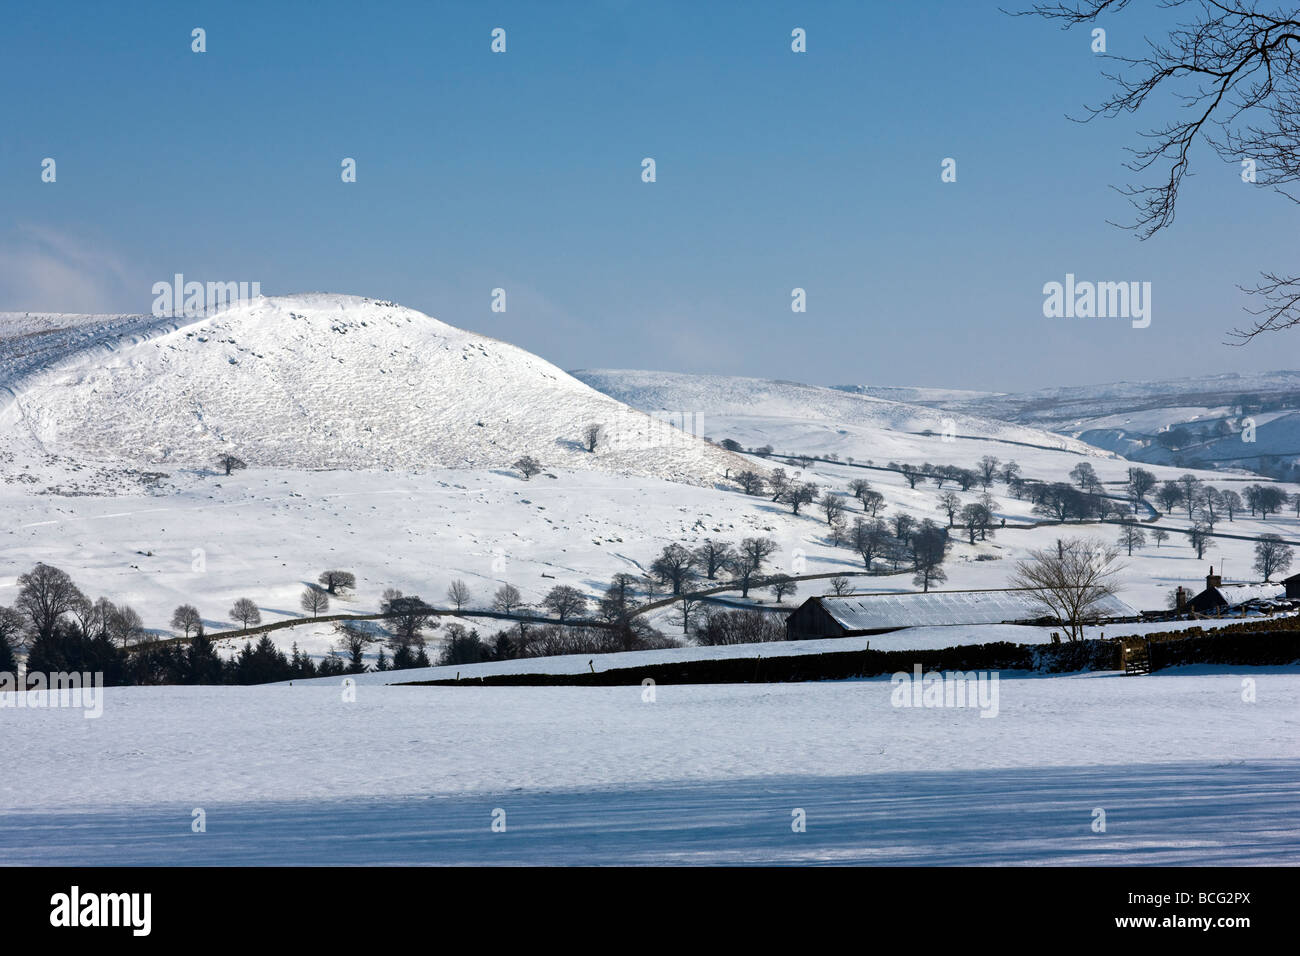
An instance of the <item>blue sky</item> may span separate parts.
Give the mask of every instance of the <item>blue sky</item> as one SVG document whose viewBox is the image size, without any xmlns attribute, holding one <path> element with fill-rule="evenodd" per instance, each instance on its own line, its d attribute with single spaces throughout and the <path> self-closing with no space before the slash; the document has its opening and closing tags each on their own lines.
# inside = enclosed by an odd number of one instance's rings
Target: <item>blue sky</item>
<svg viewBox="0 0 1300 956">
<path fill-rule="evenodd" d="M 152 284 L 180 272 L 195 280 L 259 281 L 265 294 L 322 290 L 393 299 L 456 325 L 519 344 L 566 368 L 619 367 L 751 375 L 824 383 L 915 384 L 1004 390 L 1294 366 L 1294 338 L 1236 348 L 1220 344 L 1242 318 L 1240 292 L 1264 268 L 1288 269 L 1295 250 L 1291 204 L 1240 181 L 1239 169 L 1200 152 L 1172 230 L 1144 243 L 1105 221 L 1126 219 L 1124 150 L 1140 120 L 1070 122 L 1108 89 L 1087 32 L 1005 15 L 985 0 L 860 3 L 691 2 L 317 3 L 66 3 L 6 6 L 0 38 L 0 310 L 149 311 Z M 1152 325 L 1134 330 L 1125 319 L 1044 319 L 1042 286 L 1069 273 L 1086 280 L 1152 282 Z M 1157 15 L 1140 11 L 1103 21 L 1111 53 L 1140 53 Z M 790 52 L 791 28 L 807 30 L 808 53 Z M 807 289 L 807 313 L 790 312 L 791 288 Z M 342 158 L 357 159 L 357 183 L 340 182 Z M 957 183 L 940 182 L 942 158 L 957 159 Z M 507 30 L 507 53 L 489 51 L 492 28 Z M 192 28 L 207 30 L 207 53 L 190 52 Z M 40 182 L 42 158 L 57 160 L 57 183 Z M 656 159 L 657 183 L 641 182 L 641 159 Z M 494 287 L 507 289 L 507 313 L 490 311 Z"/>
</svg>

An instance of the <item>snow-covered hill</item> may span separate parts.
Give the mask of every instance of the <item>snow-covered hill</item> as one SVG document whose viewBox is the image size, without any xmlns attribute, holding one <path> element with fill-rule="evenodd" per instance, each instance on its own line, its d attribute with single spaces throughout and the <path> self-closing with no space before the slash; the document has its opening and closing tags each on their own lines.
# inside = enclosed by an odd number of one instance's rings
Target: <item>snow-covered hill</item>
<svg viewBox="0 0 1300 956">
<path fill-rule="evenodd" d="M 844 426 L 844 436 L 856 432 L 869 454 L 871 444 L 886 450 L 893 440 L 884 434 L 919 435 L 928 431 L 940 435 L 947 429 L 958 435 L 985 441 L 1016 443 L 1089 455 L 1106 454 L 1080 441 L 1032 427 L 999 421 L 958 411 L 955 406 L 975 393 L 953 394 L 952 405 L 914 405 L 837 388 L 766 379 L 629 370 L 576 370 L 572 375 L 606 394 L 642 411 L 695 413 L 705 419 L 704 429 L 717 441 L 732 436 L 723 425 L 732 425 L 734 430 L 754 430 L 759 419 L 770 420 L 771 442 L 778 451 L 797 450 L 776 442 L 785 424 L 796 422 L 807 431 Z M 880 449 L 874 456 L 882 460 L 890 453 Z"/>
<path fill-rule="evenodd" d="M 251 465 L 297 469 L 422 468 L 503 468 L 527 453 L 548 467 L 625 473 L 711 485 L 741 459 L 595 391 L 549 363 L 517 347 L 465 331 L 391 303 L 347 296 L 314 294 L 250 300 L 212 316 L 192 321 L 143 317 L 70 317 L 1 316 L 0 384 L 12 394 L 11 427 L 30 435 L 50 454 L 163 467 L 212 465 L 219 454 L 233 453 Z M 581 436 L 589 424 L 600 424 L 607 434 L 594 453 L 584 450 Z"/>
</svg>

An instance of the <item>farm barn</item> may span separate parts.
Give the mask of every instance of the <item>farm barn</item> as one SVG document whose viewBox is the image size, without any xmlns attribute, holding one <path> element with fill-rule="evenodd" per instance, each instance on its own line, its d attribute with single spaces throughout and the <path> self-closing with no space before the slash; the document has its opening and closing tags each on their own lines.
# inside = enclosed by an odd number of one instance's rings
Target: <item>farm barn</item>
<svg viewBox="0 0 1300 956">
<path fill-rule="evenodd" d="M 1223 585 L 1221 575 L 1216 575 L 1212 566 L 1206 578 L 1206 589 L 1188 600 L 1184 610 L 1206 615 L 1217 615 L 1253 602 L 1274 602 L 1289 597 L 1292 587 L 1288 581 L 1264 585 L 1242 584 Z"/>
<path fill-rule="evenodd" d="M 1014 589 L 976 591 L 941 591 L 871 594 L 842 597 L 819 596 L 810 598 L 787 617 L 787 638 L 792 640 L 871 635 L 917 626 L 966 625 L 1012 623 L 1036 623 L 1044 621 L 1045 609 L 1026 591 Z M 1102 602 L 1098 620 L 1136 617 L 1138 612 L 1117 597 L 1108 597 Z"/>
</svg>

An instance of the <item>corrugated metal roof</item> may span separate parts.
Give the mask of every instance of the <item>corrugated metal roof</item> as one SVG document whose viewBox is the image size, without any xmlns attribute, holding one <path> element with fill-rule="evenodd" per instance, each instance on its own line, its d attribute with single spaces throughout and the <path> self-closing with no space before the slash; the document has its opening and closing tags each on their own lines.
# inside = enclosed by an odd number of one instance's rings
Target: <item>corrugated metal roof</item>
<svg viewBox="0 0 1300 956">
<path fill-rule="evenodd" d="M 1045 617 L 1048 613 L 1028 592 L 1013 590 L 977 591 L 885 594 L 819 598 L 822 606 L 841 626 L 850 631 L 915 626 L 1007 623 Z M 1138 612 L 1122 600 L 1113 596 L 1102 599 L 1097 609 L 1101 617 L 1121 617 L 1136 616 Z"/>
</svg>

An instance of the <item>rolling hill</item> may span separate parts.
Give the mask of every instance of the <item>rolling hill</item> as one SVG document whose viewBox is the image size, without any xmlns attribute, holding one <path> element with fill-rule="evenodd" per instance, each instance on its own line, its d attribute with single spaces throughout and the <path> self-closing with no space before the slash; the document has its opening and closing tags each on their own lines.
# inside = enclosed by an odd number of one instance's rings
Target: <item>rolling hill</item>
<svg viewBox="0 0 1300 956">
<path fill-rule="evenodd" d="M 940 461 L 956 450 L 948 445 L 964 444 L 959 458 L 978 458 L 964 442 L 942 442 L 936 437 L 948 429 L 963 439 L 1110 458 L 1110 453 L 1071 438 L 1032 426 L 1005 422 L 959 410 L 958 405 L 973 393 L 948 394 L 948 401 L 930 405 L 911 404 L 836 388 L 754 378 L 623 370 L 576 370 L 573 376 L 623 403 L 648 412 L 695 416 L 705 433 L 717 440 L 732 437 L 751 447 L 771 443 L 777 451 L 850 454 L 860 459 L 923 455 Z M 935 401 L 936 390 L 923 390 L 928 399 Z"/>
<path fill-rule="evenodd" d="M 219 454 L 233 453 L 251 465 L 292 469 L 505 468 L 527 453 L 547 467 L 635 474 L 695 484 L 712 484 L 741 459 L 602 394 L 538 357 L 512 345 L 464 331 L 396 304 L 349 296 L 312 294 L 249 300 L 217 314 L 192 321 L 143 317 L 24 317 L 10 314 L 0 385 L 7 389 L 9 425 L 53 456 L 129 462 L 139 467 L 211 466 Z M 593 454 L 581 445 L 587 425 L 600 424 L 606 433 Z"/>
</svg>

